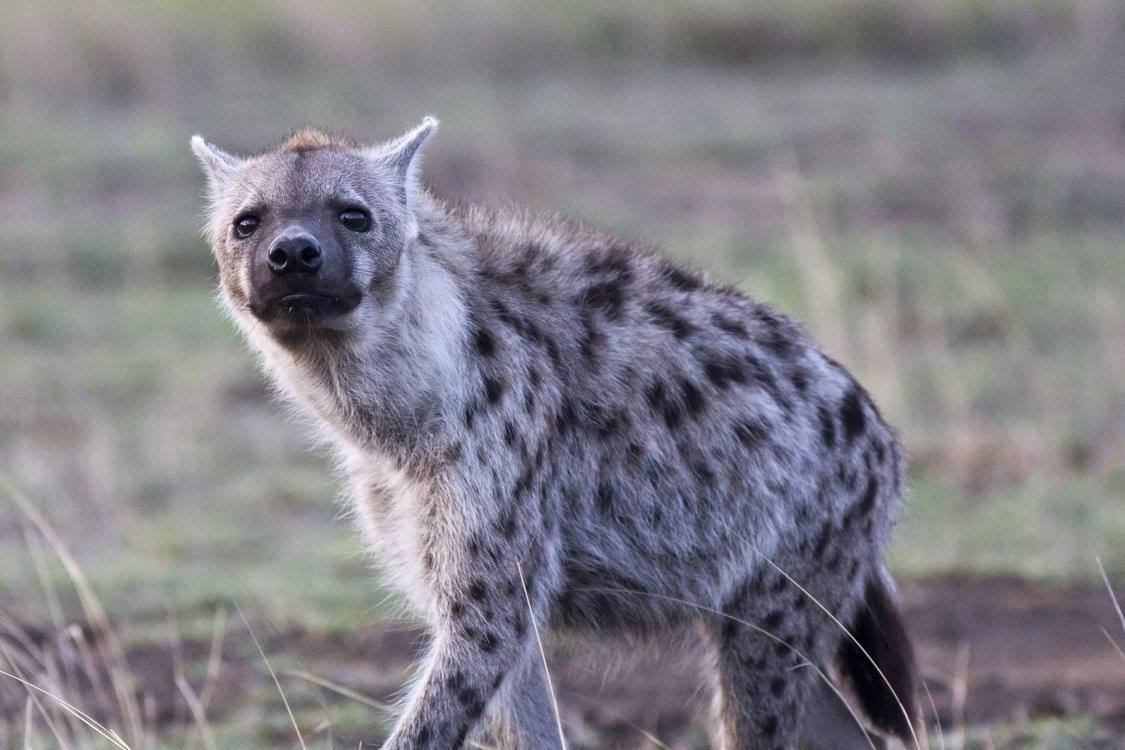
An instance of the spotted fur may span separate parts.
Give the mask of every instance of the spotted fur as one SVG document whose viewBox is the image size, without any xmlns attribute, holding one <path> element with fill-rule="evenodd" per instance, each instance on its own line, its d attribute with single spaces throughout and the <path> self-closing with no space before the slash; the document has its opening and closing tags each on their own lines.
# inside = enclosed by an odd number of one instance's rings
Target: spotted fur
<svg viewBox="0 0 1125 750">
<path fill-rule="evenodd" d="M 531 627 L 635 634 L 696 627 L 711 645 L 722 747 L 787 747 L 796 738 L 805 699 L 817 678 L 805 660 L 828 670 L 842 642 L 839 628 L 767 560 L 785 571 L 847 623 L 871 586 L 883 586 L 882 555 L 902 494 L 902 451 L 865 390 L 788 318 L 658 254 L 564 221 L 447 205 L 417 185 L 417 155 L 436 124 L 429 121 L 401 139 L 368 149 L 304 130 L 262 155 L 241 159 L 194 140 L 211 185 L 207 233 L 219 262 L 221 298 L 263 361 L 265 371 L 338 450 L 361 526 L 386 575 L 429 626 L 433 641 L 387 748 L 457 747 L 476 732 L 508 748 L 559 745 Z M 311 222 L 344 199 L 369 208 L 378 227 L 367 235 L 332 234 L 363 297 L 354 312 L 312 328 L 276 330 L 254 317 L 249 270 L 272 232 L 291 221 Z M 263 212 L 261 241 L 235 241 L 230 222 L 250 204 Z"/>
</svg>

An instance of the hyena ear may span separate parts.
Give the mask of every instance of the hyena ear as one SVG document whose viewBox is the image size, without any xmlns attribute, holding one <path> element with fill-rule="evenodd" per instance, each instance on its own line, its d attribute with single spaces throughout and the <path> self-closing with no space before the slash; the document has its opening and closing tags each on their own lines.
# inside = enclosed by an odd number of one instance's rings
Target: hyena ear
<svg viewBox="0 0 1125 750">
<path fill-rule="evenodd" d="M 209 187 L 213 194 L 218 191 L 235 172 L 243 160 L 208 143 L 200 135 L 194 135 L 191 139 L 191 148 L 200 162 L 207 179 Z"/>
<path fill-rule="evenodd" d="M 369 157 L 390 168 L 402 191 L 408 207 L 417 191 L 417 174 L 420 162 L 419 158 L 422 147 L 438 129 L 439 121 L 431 116 L 426 116 L 420 124 L 406 134 L 380 145 L 368 149 Z"/>
</svg>

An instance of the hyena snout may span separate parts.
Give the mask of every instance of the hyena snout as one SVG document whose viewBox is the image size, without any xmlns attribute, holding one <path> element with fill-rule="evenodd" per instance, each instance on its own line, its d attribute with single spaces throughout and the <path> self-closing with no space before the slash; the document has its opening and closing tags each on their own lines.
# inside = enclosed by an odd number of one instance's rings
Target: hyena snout
<svg viewBox="0 0 1125 750">
<path fill-rule="evenodd" d="M 291 273 L 316 274 L 323 264 L 323 255 L 319 242 L 311 234 L 301 232 L 294 234 L 284 234 L 278 237 L 271 243 L 265 262 L 274 275 L 281 276 Z"/>
<path fill-rule="evenodd" d="M 350 264 L 342 247 L 326 232 L 323 237 L 306 227 L 296 224 L 283 229 L 270 242 L 264 242 L 251 259 L 252 300 L 251 309 L 256 317 L 272 326 L 289 329 L 327 324 L 359 306 L 362 295 L 360 287 L 352 281 Z"/>
</svg>

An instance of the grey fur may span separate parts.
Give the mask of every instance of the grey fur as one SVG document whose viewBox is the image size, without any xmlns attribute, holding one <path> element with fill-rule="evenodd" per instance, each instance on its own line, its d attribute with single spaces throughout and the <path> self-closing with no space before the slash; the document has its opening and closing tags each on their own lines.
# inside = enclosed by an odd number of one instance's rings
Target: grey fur
<svg viewBox="0 0 1125 750">
<path fill-rule="evenodd" d="M 863 388 L 788 318 L 650 252 L 562 221 L 445 205 L 415 183 L 416 157 L 437 123 L 429 120 L 408 136 L 375 148 L 357 147 L 308 131 L 261 155 L 241 160 L 193 139 L 211 186 L 207 233 L 219 263 L 222 297 L 283 394 L 304 410 L 341 456 L 364 533 L 387 575 L 431 629 L 434 639 L 387 748 L 457 747 L 473 732 L 493 728 L 493 741 L 512 747 L 542 747 L 558 743 L 531 626 L 641 634 L 696 627 L 711 646 L 722 747 L 786 747 L 795 740 L 803 704 L 817 678 L 802 658 L 828 668 L 842 634 L 834 623 L 765 561 L 772 560 L 846 622 L 862 596 L 865 582 L 882 574 L 882 552 L 899 507 L 903 476 L 900 447 Z M 288 221 L 320 215 L 340 196 L 370 208 L 379 228 L 366 235 L 336 234 L 364 296 L 354 312 L 315 328 L 276 330 L 253 317 L 247 269 L 261 245 L 232 237 L 231 221 L 250 204 L 264 211 L 259 235 L 267 240 Z M 776 634 L 791 649 L 716 611 Z M 530 613 L 516 571 L 521 563 L 531 601 Z"/>
</svg>

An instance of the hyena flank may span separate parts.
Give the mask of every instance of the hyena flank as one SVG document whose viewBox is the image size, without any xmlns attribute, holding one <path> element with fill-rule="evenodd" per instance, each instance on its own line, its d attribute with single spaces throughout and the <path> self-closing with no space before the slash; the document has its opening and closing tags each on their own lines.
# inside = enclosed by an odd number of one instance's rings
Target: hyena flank
<svg viewBox="0 0 1125 750">
<path fill-rule="evenodd" d="M 864 389 L 787 318 L 658 255 L 564 221 L 446 205 L 418 182 L 419 152 L 438 124 L 428 118 L 415 130 L 383 145 L 363 146 L 302 130 L 270 151 L 243 159 L 193 138 L 210 187 L 206 231 L 219 265 L 221 297 L 283 394 L 301 407 L 338 451 L 365 535 L 381 567 L 432 631 L 429 650 L 386 748 L 455 748 L 473 737 L 502 747 L 545 748 L 564 744 L 533 629 L 642 635 L 695 628 L 709 648 L 720 743 L 723 748 L 790 747 L 797 741 L 807 709 L 823 703 L 818 682 L 831 676 L 847 684 L 869 729 L 917 744 L 913 659 L 881 557 L 904 491 L 900 446 Z"/>
</svg>

